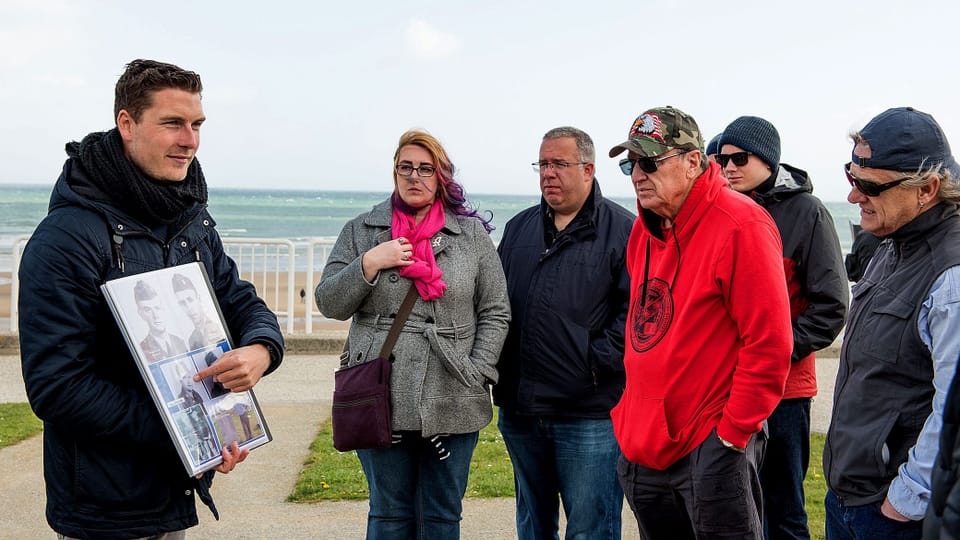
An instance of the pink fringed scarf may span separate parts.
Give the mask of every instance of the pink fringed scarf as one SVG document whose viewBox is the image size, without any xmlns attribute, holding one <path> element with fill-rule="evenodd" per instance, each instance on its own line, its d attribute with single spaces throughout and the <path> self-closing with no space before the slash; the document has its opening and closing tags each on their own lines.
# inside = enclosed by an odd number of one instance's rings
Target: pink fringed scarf
<svg viewBox="0 0 960 540">
<path fill-rule="evenodd" d="M 445 219 L 443 204 L 439 201 L 435 201 L 430 209 L 419 224 L 415 224 L 415 216 L 404 212 L 394 206 L 392 214 L 392 239 L 403 237 L 412 244 L 412 265 L 400 268 L 400 275 L 404 277 L 414 279 L 419 294 L 422 299 L 429 301 L 437 299 L 443 296 L 446 286 L 442 278 L 442 272 L 436 263 L 431 243 L 433 236 L 443 227 Z"/>
</svg>

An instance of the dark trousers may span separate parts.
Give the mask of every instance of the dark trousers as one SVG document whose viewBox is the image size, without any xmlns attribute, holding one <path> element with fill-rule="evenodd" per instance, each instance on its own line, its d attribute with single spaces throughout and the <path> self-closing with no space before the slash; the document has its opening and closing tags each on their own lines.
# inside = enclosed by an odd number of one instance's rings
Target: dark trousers
<svg viewBox="0 0 960 540">
<path fill-rule="evenodd" d="M 741 538 L 757 540 L 762 538 L 762 499 L 758 471 L 765 444 L 765 436 L 760 434 L 752 436 L 744 453 L 723 446 L 714 430 L 700 446 L 666 470 L 660 471 L 632 463 L 621 456 L 618 466 L 618 473 L 625 496 L 637 520 L 641 537 L 646 540 L 675 539 Z"/>
<path fill-rule="evenodd" d="M 760 474 L 764 505 L 764 532 L 767 540 L 809 540 L 810 536 L 807 521 L 803 483 L 809 464 L 810 414 L 811 398 L 799 398 L 782 400 L 768 419 L 769 435 Z"/>
</svg>

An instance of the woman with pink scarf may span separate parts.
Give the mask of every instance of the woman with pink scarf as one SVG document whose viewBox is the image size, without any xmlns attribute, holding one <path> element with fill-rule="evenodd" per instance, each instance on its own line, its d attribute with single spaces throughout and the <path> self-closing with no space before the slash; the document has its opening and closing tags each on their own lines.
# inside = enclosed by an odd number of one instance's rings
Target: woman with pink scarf
<svg viewBox="0 0 960 540">
<path fill-rule="evenodd" d="M 503 271 L 489 232 L 493 227 L 466 203 L 463 187 L 454 180 L 454 167 L 439 141 L 428 133 L 413 130 L 402 135 L 393 159 L 393 196 L 345 224 L 327 262 L 316 292 L 316 302 L 323 315 L 342 320 L 353 317 L 342 364 L 352 366 L 376 358 L 406 292 L 414 283 L 420 295 L 394 347 L 391 383 L 393 444 L 390 448 L 357 450 L 370 490 L 367 539 L 414 538 L 459 539 L 459 524 L 472 454 L 481 429 L 492 420 L 490 386 L 497 381 L 496 363 L 507 332 L 510 314 Z"/>
</svg>

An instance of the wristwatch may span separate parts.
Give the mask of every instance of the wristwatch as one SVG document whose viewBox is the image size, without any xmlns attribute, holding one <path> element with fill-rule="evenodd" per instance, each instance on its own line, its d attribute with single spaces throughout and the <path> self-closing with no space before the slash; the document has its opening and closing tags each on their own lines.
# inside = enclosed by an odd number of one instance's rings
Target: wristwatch
<svg viewBox="0 0 960 540">
<path fill-rule="evenodd" d="M 280 354 L 275 345 L 271 342 L 263 340 L 265 341 L 255 341 L 252 343 L 263 345 L 268 351 L 270 359 L 270 366 L 274 366 L 280 359 Z"/>
<path fill-rule="evenodd" d="M 722 444 L 726 447 L 735 451 L 743 453 L 745 449 L 739 447 L 717 435 L 718 438 Z"/>
</svg>

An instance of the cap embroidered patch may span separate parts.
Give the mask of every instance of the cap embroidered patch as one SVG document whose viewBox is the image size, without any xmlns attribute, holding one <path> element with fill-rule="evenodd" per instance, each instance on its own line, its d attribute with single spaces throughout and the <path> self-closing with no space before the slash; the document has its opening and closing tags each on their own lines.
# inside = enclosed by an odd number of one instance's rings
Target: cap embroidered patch
<svg viewBox="0 0 960 540">
<path fill-rule="evenodd" d="M 656 114 L 650 113 L 644 113 L 636 119 L 629 133 L 628 137 L 632 138 L 634 137 L 647 136 L 656 139 L 662 143 L 665 142 L 661 130 L 662 122 Z"/>
</svg>

